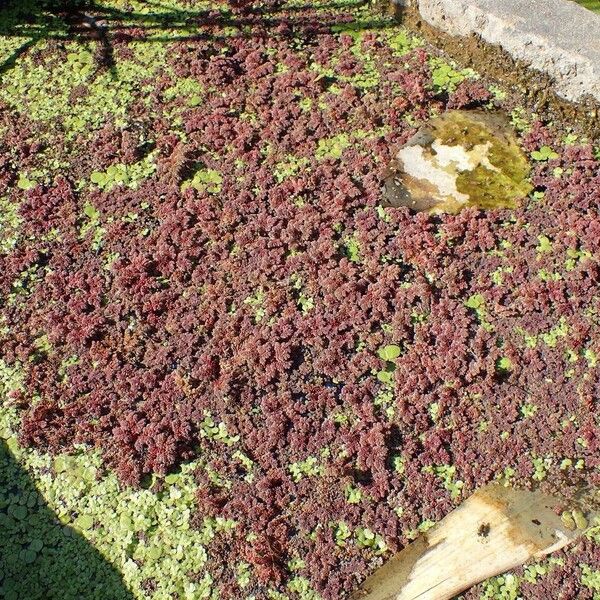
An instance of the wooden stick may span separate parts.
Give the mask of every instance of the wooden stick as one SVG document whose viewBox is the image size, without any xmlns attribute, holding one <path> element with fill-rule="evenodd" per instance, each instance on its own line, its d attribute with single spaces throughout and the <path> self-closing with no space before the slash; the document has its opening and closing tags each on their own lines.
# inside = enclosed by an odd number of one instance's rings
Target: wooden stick
<svg viewBox="0 0 600 600">
<path fill-rule="evenodd" d="M 572 522 L 565 523 L 554 509 L 561 504 L 557 499 L 537 491 L 518 490 L 494 484 L 491 484 L 477 491 L 432 529 L 396 555 L 364 582 L 360 589 L 352 596 L 352 600 L 448 600 L 477 583 L 512 569 L 532 559 L 544 556 L 567 545 L 582 533 L 582 529 L 572 529 Z"/>
</svg>

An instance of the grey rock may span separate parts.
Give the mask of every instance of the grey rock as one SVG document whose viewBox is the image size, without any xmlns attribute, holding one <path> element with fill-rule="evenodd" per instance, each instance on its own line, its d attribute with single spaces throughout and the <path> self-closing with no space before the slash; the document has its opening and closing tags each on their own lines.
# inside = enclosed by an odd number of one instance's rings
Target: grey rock
<svg viewBox="0 0 600 600">
<path fill-rule="evenodd" d="M 487 43 L 499 45 L 514 58 L 552 77 L 555 83 L 555 90 L 558 95 L 572 102 L 581 102 L 587 95 L 600 102 L 600 16 L 568 0 L 395 0 L 399 5 L 416 4 L 423 19 L 433 26 L 451 35 L 458 36 L 478 35 Z"/>
</svg>

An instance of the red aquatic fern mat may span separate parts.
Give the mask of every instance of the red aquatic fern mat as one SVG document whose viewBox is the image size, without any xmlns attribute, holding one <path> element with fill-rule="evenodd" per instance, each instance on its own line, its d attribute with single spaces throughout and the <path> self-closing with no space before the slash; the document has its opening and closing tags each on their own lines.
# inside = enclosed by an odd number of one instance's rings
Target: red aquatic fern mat
<svg viewBox="0 0 600 600">
<path fill-rule="evenodd" d="M 57 452 L 83 443 L 98 448 L 125 484 L 142 485 L 147 474 L 173 471 L 181 461 L 202 457 L 197 474 L 199 514 L 233 518 L 238 525 L 212 542 L 209 567 L 222 598 L 267 597 L 267 589 L 284 591 L 291 572 L 303 577 L 324 599 L 342 598 L 388 555 L 447 513 L 472 489 L 500 476 L 514 485 L 599 483 L 598 368 L 599 357 L 600 164 L 590 144 L 564 139 L 538 122 L 520 137 L 525 151 L 553 148 L 538 157 L 532 175 L 536 191 L 513 211 L 464 211 L 457 215 L 430 216 L 381 206 L 381 177 L 392 154 L 432 112 L 490 102 L 491 95 L 480 82 L 465 82 L 448 95 L 434 85 L 430 49 L 416 48 L 400 56 L 383 32 L 332 31 L 324 14 L 305 14 L 300 34 L 296 12 L 267 27 L 251 12 L 245 28 L 255 33 L 215 41 L 208 36 L 169 42 L 168 66 L 130 106 L 127 126 L 109 122 L 74 141 L 21 114 L 4 119 L 5 158 L 0 191 L 17 204 L 21 223 L 16 244 L 0 257 L 2 357 L 25 372 L 23 390 L 11 398 L 22 412 L 21 443 Z M 597 547 L 586 541 L 540 584 L 526 589 L 527 597 L 553 598 L 557 589 L 567 590 L 567 598 L 592 598 L 593 591 L 579 586 L 579 563 L 600 564 Z M 51 183 L 24 191 L 16 187 L 18 168 L 33 164 L 46 138 L 71 165 Z M 181 78 L 199 83 L 198 101 L 166 92 Z M 133 186 L 121 175 L 147 159 L 157 167 Z M 114 59 L 127 58 L 135 31 L 114 36 Z M 256 578 L 241 592 L 235 564 L 248 561 Z M 34 61 L 62 61 L 60 49 L 51 46 Z"/>
</svg>

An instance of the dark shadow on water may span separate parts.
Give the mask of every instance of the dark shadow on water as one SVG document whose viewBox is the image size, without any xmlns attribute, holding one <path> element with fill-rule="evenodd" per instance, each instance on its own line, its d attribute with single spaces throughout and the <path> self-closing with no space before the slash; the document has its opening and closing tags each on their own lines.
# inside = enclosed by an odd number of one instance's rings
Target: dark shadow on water
<svg viewBox="0 0 600 600">
<path fill-rule="evenodd" d="M 374 14 L 372 18 L 353 19 L 348 13 L 366 4 L 368 0 L 320 0 L 290 7 L 280 0 L 264 0 L 259 7 L 242 0 L 232 0 L 230 5 L 223 3 L 221 10 L 175 9 L 163 6 L 159 0 L 145 0 L 149 12 L 137 12 L 108 7 L 92 0 L 0 0 L 0 37 L 23 39 L 22 44 L 15 48 L 10 56 L 0 61 L 0 74 L 10 68 L 25 51 L 39 40 L 54 39 L 66 41 L 96 41 L 100 49 L 101 61 L 108 69 L 114 68 L 113 45 L 116 39 L 144 42 L 169 42 L 193 40 L 225 41 L 232 36 L 270 38 L 279 35 L 303 37 L 305 41 L 315 41 L 317 35 L 331 33 L 332 27 L 348 25 L 353 31 L 383 29 L 392 26 L 391 20 Z M 280 27 L 284 28 L 284 33 L 277 33 Z M 342 10 L 345 14 L 334 12 Z"/>
<path fill-rule="evenodd" d="M 49 508 L 24 469 L 17 462 L 4 441 L 0 439 L 0 597 L 4 600 L 133 600 L 133 595 L 127 590 L 117 570 L 73 528 L 62 525 L 53 511 Z"/>
</svg>

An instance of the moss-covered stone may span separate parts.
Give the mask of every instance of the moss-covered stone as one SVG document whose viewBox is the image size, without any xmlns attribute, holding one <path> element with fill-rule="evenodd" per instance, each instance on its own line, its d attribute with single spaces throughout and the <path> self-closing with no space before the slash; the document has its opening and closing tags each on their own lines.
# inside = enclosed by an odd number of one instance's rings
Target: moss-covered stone
<svg viewBox="0 0 600 600">
<path fill-rule="evenodd" d="M 455 213 L 468 206 L 472 206 L 484 209 L 505 208 L 514 208 L 518 199 L 528 194 L 533 189 L 528 178 L 530 167 L 525 155 L 519 146 L 513 132 L 504 116 L 480 111 L 465 111 L 451 110 L 425 124 L 399 152 L 396 161 L 392 166 L 393 173 L 386 180 L 385 184 L 388 202 L 393 206 L 407 206 L 418 211 L 443 212 Z"/>
</svg>

